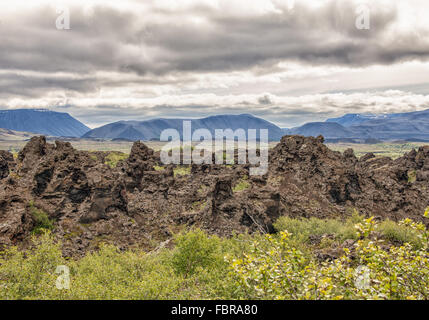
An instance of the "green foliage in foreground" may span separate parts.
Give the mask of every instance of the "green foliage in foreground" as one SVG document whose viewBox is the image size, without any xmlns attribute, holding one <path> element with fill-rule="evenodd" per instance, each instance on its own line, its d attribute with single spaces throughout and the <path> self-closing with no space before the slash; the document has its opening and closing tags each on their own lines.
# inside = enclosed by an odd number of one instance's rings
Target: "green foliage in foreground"
<svg viewBox="0 0 429 320">
<path fill-rule="evenodd" d="M 290 240 L 297 246 L 301 247 L 310 243 L 312 237 L 332 236 L 337 243 L 339 244 L 348 239 L 357 240 L 358 238 L 356 231 L 355 225 L 364 219 L 355 212 L 353 215 L 344 222 L 336 219 L 321 219 L 315 218 L 303 219 L 299 219 L 287 217 L 280 217 L 274 225 L 277 231 L 289 231 L 292 235 Z M 408 243 L 417 249 L 423 246 L 415 230 L 407 226 L 388 220 L 380 222 L 377 226 L 377 231 L 383 239 L 393 243 L 402 244 Z"/>
<path fill-rule="evenodd" d="M 312 246 L 299 241 L 294 231 L 306 234 L 331 232 L 342 239 L 349 238 L 351 219 L 343 223 L 337 221 L 309 220 L 299 222 L 282 218 L 276 226 L 288 226 L 292 231 L 283 230 L 273 235 L 239 235 L 228 239 L 211 236 L 197 229 L 176 235 L 174 239 L 175 247 L 147 253 L 137 250 L 121 251 L 110 245 L 102 245 L 99 251 L 91 253 L 80 259 L 68 260 L 62 257 L 60 244 L 55 242 L 49 232 L 33 238 L 33 246 L 23 252 L 13 247 L 0 254 L 0 299 L 429 299 L 429 269 L 428 244 L 429 234 L 424 225 L 407 219 L 398 224 L 392 222 L 376 224 L 374 220 L 361 218 L 353 225 L 355 243 L 353 249 L 344 249 L 344 255 L 333 261 L 318 261 L 314 256 L 305 254 L 296 244 Z M 416 244 L 405 243 L 395 246 L 376 238 L 376 234 L 386 233 L 391 234 L 393 230 L 413 230 Z M 57 276 L 56 271 L 61 264 L 70 268 L 70 289 L 56 289 Z M 429 209 L 424 215 L 429 216 Z"/>
<path fill-rule="evenodd" d="M 429 267 L 428 244 L 429 234 L 424 225 L 415 223 L 408 219 L 402 221 L 401 225 L 412 228 L 418 235 L 422 245 L 421 249 L 415 250 L 407 243 L 399 247 L 391 246 L 384 248 L 385 242 L 372 237 L 376 225 L 372 217 L 356 225 L 358 239 L 352 251 L 346 248 L 343 255 L 334 261 L 327 261 L 320 263 L 306 257 L 301 251 L 296 249 L 290 244 L 291 234 L 286 231 L 280 232 L 280 236 L 275 237 L 268 235 L 264 240 L 269 250 L 259 250 L 260 243 L 254 243 L 251 254 L 246 255 L 245 259 L 231 259 L 234 274 L 239 283 L 238 287 L 245 292 L 244 298 L 251 299 L 402 299 L 429 299 Z"/>
</svg>

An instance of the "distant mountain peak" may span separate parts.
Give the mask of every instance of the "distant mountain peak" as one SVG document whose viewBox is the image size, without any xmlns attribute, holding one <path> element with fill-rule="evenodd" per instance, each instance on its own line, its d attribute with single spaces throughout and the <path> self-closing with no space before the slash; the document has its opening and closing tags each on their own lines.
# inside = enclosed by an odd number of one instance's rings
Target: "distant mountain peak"
<svg viewBox="0 0 429 320">
<path fill-rule="evenodd" d="M 349 138 L 349 137 L 360 140 L 364 139 L 393 140 L 398 139 L 412 141 L 429 141 L 429 109 L 420 111 L 402 113 L 382 114 L 373 114 L 369 113 L 361 114 L 355 113 L 347 114 L 341 117 L 328 119 L 325 123 L 335 123 L 342 126 L 342 130 L 338 131 L 327 131 L 332 137 L 338 139 Z M 322 134 L 323 129 L 326 133 L 327 126 L 322 126 L 316 130 L 309 131 L 305 125 L 296 129 L 305 135 L 313 135 L 317 132 Z"/>
<path fill-rule="evenodd" d="M 337 118 L 331 118 L 326 120 L 326 122 L 337 123 L 342 124 L 340 125 L 346 126 L 357 125 L 366 121 L 377 118 L 378 116 L 374 114 L 366 113 L 368 114 L 349 113 Z"/>
<path fill-rule="evenodd" d="M 183 126 L 183 121 L 187 120 L 191 121 L 192 131 L 199 129 L 206 129 L 210 131 L 215 138 L 214 129 L 230 129 L 235 130 L 241 128 L 245 130 L 252 129 L 269 129 L 269 140 L 279 140 L 283 135 L 282 129 L 267 121 L 249 114 L 239 114 L 235 115 L 218 115 L 197 119 L 182 119 L 178 118 L 172 119 L 167 119 L 161 118 L 142 121 L 124 121 L 108 124 L 90 131 L 82 137 L 86 138 L 117 139 L 144 140 L 154 140 L 159 139 L 162 131 L 166 129 L 176 129 L 182 136 Z"/>
<path fill-rule="evenodd" d="M 0 128 L 18 131 L 22 131 L 52 136 L 76 137 L 80 137 L 91 129 L 67 113 L 58 112 L 46 109 L 10 109 L 8 110 L 0 110 Z"/>
</svg>

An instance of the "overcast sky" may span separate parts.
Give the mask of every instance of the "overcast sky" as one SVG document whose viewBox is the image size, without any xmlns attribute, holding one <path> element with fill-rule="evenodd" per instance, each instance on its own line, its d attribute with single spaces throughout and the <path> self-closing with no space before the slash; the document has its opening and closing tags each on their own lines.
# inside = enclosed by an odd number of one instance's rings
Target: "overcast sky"
<svg viewBox="0 0 429 320">
<path fill-rule="evenodd" d="M 251 113 L 271 121 L 282 127 L 293 127 L 309 121 L 320 121 L 347 113 L 365 112 L 382 113 L 429 109 L 429 0 L 370 0 L 364 8 L 365 1 L 343 0 L 153 0 L 124 0 L 118 1 L 74 0 L 68 1 L 14 0 L 0 2 L 0 108 L 46 108 L 69 113 L 93 128 L 117 120 L 142 120 L 157 117 L 200 117 L 215 114 Z M 356 20 L 361 21 L 365 8 L 369 9 L 369 30 L 356 28 Z M 65 9 L 70 11 L 70 30 L 61 30 L 56 25 L 66 26 Z"/>
</svg>

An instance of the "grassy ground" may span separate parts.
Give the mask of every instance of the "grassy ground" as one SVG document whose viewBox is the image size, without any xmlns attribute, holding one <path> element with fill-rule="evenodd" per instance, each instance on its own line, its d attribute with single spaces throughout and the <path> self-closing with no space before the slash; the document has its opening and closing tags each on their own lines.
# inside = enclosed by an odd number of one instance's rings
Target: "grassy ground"
<svg viewBox="0 0 429 320">
<path fill-rule="evenodd" d="M 393 159 L 400 157 L 405 153 L 410 152 L 413 148 L 417 149 L 421 146 L 429 144 L 427 143 L 403 142 L 405 143 L 389 143 L 367 144 L 339 143 L 333 144 L 327 144 L 328 147 L 333 150 L 342 152 L 351 147 L 355 152 L 356 156 L 359 157 L 371 152 L 378 156 L 383 156 L 390 157 Z"/>
<path fill-rule="evenodd" d="M 367 144 L 341 143 L 328 143 L 327 146 L 333 150 L 342 152 L 349 148 L 353 149 L 358 157 L 371 152 L 378 156 L 386 156 L 394 159 L 400 157 L 405 153 L 424 145 L 429 144 L 427 143 L 403 142 L 405 143 L 389 143 Z M 103 141 L 81 140 L 77 141 L 71 141 L 71 143 L 77 150 L 94 151 L 116 151 L 129 154 L 133 143 L 129 142 Z M 27 142 L 24 141 L 0 141 L 0 150 L 6 150 L 15 153 L 23 148 Z M 156 151 L 159 151 L 165 143 L 153 141 L 148 141 L 144 143 Z M 275 147 L 277 143 L 270 143 L 270 148 Z"/>
</svg>

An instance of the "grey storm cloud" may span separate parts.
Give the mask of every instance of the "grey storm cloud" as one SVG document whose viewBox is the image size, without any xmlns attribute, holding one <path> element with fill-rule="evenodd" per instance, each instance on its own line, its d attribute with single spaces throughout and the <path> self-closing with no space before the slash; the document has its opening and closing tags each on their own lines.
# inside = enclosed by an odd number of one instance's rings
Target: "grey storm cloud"
<svg viewBox="0 0 429 320">
<path fill-rule="evenodd" d="M 61 77 L 53 75 L 49 75 L 41 77 L 40 75 L 26 75 L 18 73 L 8 72 L 0 74 L 0 98 L 5 97 L 17 96 L 38 97 L 41 91 L 44 91 L 52 89 L 63 89 L 69 91 L 73 91 L 82 93 L 89 92 L 96 90 L 97 83 L 95 78 L 91 77 L 77 78 L 71 78 Z"/>
<path fill-rule="evenodd" d="M 273 104 L 273 103 L 269 95 L 264 95 L 264 96 L 259 98 L 258 100 L 259 104 L 264 105 L 269 105 Z"/>
<path fill-rule="evenodd" d="M 55 29 L 56 11 L 51 7 L 43 7 L 12 17 L 4 17 L 2 21 L 0 49 L 0 68 L 46 71 L 70 71 L 84 73 L 103 70 L 133 71 L 142 74 L 148 73 L 161 74 L 178 71 L 189 71 L 194 72 L 243 70 L 260 64 L 288 59 L 315 64 L 342 64 L 360 66 L 382 63 L 387 64 L 406 59 L 419 59 L 426 60 L 429 54 L 429 40 L 417 30 L 411 34 L 399 34 L 393 39 L 386 34 L 397 17 L 396 6 L 381 9 L 376 6 L 371 10 L 371 30 L 359 30 L 355 27 L 356 7 L 349 1 L 329 1 L 319 9 L 311 9 L 298 3 L 292 11 L 280 7 L 281 12 L 242 17 L 232 16 L 213 8 L 198 6 L 190 11 L 203 18 L 207 22 L 200 26 L 188 22 L 178 13 L 169 11 L 157 12 L 159 19 L 134 12 L 121 11 L 108 7 L 97 6 L 89 13 L 77 7 L 71 7 L 72 30 L 60 31 Z"/>
<path fill-rule="evenodd" d="M 1 108 L 42 107 L 66 110 L 95 126 L 114 120 L 165 116 L 197 117 L 222 113 L 252 113 L 283 124 L 297 124 L 312 117 L 319 119 L 348 110 L 368 110 L 372 106 L 363 94 L 357 100 L 345 95 L 331 100 L 318 99 L 318 92 L 354 92 L 365 85 L 392 88 L 388 77 L 381 79 L 377 70 L 371 71 L 371 67 L 388 66 L 396 67 L 404 63 L 426 63 L 429 56 L 429 23 L 417 23 L 411 27 L 403 27 L 400 22 L 403 12 L 395 3 L 401 1 L 369 1 L 371 29 L 362 31 L 356 28 L 356 0 L 323 0 L 316 6 L 297 0 L 293 9 L 289 9 L 286 0 L 271 0 L 250 2 L 237 0 L 223 1 L 131 1 L 118 2 L 106 1 L 69 1 L 71 30 L 57 30 L 55 25 L 58 15 L 56 8 L 46 0 L 34 0 L 38 5 L 23 6 L 12 12 L 0 11 L 0 104 Z M 427 99 L 416 94 L 405 102 L 373 97 L 378 112 L 382 107 L 409 110 L 426 106 Z M 392 70 L 397 75 L 395 85 L 425 92 L 424 68 L 421 68 L 418 81 L 406 83 L 400 81 L 405 69 Z M 256 3 L 272 5 L 269 10 L 246 10 Z M 357 82 L 354 71 L 364 69 L 366 77 L 361 85 Z M 286 95 L 295 94 L 316 96 L 287 100 Z M 336 79 L 335 69 L 344 69 L 343 78 Z M 227 10 L 235 2 L 240 3 L 237 10 Z M 140 6 L 128 6 L 124 3 L 136 3 Z M 98 2 L 88 7 L 85 2 Z M 355 84 L 348 86 L 351 78 Z M 161 2 L 169 5 L 159 6 Z M 224 3 L 217 6 L 212 3 Z"/>
</svg>

